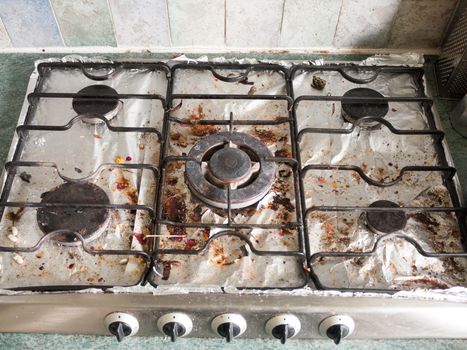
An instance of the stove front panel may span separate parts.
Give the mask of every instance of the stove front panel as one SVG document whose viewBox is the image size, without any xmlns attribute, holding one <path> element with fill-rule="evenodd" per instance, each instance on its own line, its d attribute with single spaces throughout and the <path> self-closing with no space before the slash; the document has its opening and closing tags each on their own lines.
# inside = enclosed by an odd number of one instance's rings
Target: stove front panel
<svg viewBox="0 0 467 350">
<path fill-rule="evenodd" d="M 156 324 L 158 319 L 165 314 L 175 312 L 183 312 L 193 321 L 193 330 L 187 337 L 216 337 L 211 328 L 211 322 L 216 316 L 226 313 L 238 313 L 246 319 L 247 328 L 241 338 L 272 338 L 265 330 L 265 323 L 273 317 L 285 313 L 296 316 L 302 325 L 296 339 L 325 339 L 319 332 L 319 326 L 323 320 L 333 315 L 345 315 L 352 318 L 355 324 L 355 329 L 348 339 L 417 338 L 465 338 L 467 319 L 467 304 L 447 302 L 363 297 L 350 298 L 332 297 L 316 297 L 212 294 L 169 295 L 87 294 L 51 294 L 43 295 L 1 296 L 2 314 L 0 325 L 0 332 L 20 332 L 110 335 L 104 323 L 105 316 L 116 311 L 128 313 L 136 317 L 139 323 L 139 330 L 136 336 L 164 336 L 158 330 Z"/>
</svg>

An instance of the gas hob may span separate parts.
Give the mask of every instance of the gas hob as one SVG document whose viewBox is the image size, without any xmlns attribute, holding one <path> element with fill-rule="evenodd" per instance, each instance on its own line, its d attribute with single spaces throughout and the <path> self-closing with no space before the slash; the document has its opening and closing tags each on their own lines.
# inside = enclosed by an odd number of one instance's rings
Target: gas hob
<svg viewBox="0 0 467 350">
<path fill-rule="evenodd" d="M 31 78 L 28 93 L 5 168 L 0 199 L 0 287 L 5 291 L 0 300 L 25 321 L 33 310 L 54 307 L 62 311 L 78 301 L 81 315 L 74 330 L 60 323 L 53 310 L 44 311 L 43 317 L 56 317 L 51 324 L 0 323 L 1 331 L 30 331 L 114 334 L 119 340 L 137 334 L 166 334 L 174 340 L 181 336 L 221 336 L 230 341 L 236 337 L 275 337 L 281 340 L 326 336 L 338 343 L 345 337 L 463 337 L 464 303 L 397 298 L 400 291 L 444 289 L 466 286 L 465 213 L 456 173 L 425 84 L 423 67 L 344 64 L 318 65 L 284 63 L 115 62 L 91 60 L 52 60 L 39 63 Z M 397 307 L 404 307 L 405 320 L 416 320 L 417 331 L 400 322 L 397 334 L 382 327 L 364 327 L 367 320 L 397 319 Z M 435 324 L 441 328 L 436 335 L 429 330 Z"/>
</svg>

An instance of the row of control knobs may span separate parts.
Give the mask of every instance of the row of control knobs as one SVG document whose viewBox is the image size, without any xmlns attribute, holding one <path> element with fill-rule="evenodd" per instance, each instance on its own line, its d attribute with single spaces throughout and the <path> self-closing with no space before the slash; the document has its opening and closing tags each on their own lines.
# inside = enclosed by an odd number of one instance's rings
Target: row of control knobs
<svg viewBox="0 0 467 350">
<path fill-rule="evenodd" d="M 289 314 L 282 314 L 269 319 L 266 324 L 265 329 L 268 334 L 280 340 L 283 345 L 288 339 L 295 337 L 301 331 L 301 325 L 300 321 L 296 316 Z M 233 339 L 240 336 L 246 331 L 247 323 L 243 316 L 233 313 L 227 313 L 218 316 L 213 319 L 211 323 L 211 327 L 214 332 L 225 339 L 229 342 Z M 173 342 L 179 337 L 183 337 L 189 334 L 193 328 L 192 320 L 185 314 L 177 312 L 166 314 L 160 317 L 157 322 L 158 329 L 164 334 L 169 336 Z M 319 326 L 319 330 L 320 334 L 331 339 L 338 345 L 343 338 L 348 336 L 353 332 L 355 325 L 353 320 L 349 316 L 343 315 L 329 316 L 321 322 Z M 110 333 L 116 336 L 119 342 L 125 338 L 136 334 L 139 329 L 139 321 L 132 315 L 121 312 L 115 312 L 106 316 L 105 320 L 105 324 Z"/>
</svg>

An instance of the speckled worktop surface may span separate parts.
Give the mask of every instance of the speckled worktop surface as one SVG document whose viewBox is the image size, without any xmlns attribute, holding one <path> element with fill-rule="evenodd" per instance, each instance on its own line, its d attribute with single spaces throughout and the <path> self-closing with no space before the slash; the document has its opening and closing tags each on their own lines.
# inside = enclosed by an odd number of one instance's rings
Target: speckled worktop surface
<svg viewBox="0 0 467 350">
<path fill-rule="evenodd" d="M 251 340 L 239 339 L 228 345 L 220 339 L 180 339 L 174 344 L 167 340 L 157 337 L 139 337 L 127 339 L 122 343 L 117 345 L 116 340 L 112 337 L 81 336 L 77 335 L 11 334 L 0 334 L 0 349 L 133 349 L 190 349 L 218 349 L 218 348 L 247 350 L 252 349 L 274 349 L 278 348 L 289 349 L 337 349 L 333 343 L 324 340 L 304 341 L 293 340 L 283 347 L 276 340 Z M 60 57 L 65 54 L 0 54 L 0 165 L 3 166 L 11 141 L 23 101 L 29 77 L 33 69 L 33 63 L 36 59 L 50 57 Z M 345 340 L 338 349 L 377 349 L 381 350 L 394 349 L 467 349 L 467 341 L 461 340 L 447 340 L 432 339 L 426 340 Z M 435 103 L 441 118 L 451 152 L 464 189 L 464 194 L 467 194 L 467 140 L 458 135 L 452 128 L 449 122 L 449 114 L 458 101 L 451 100 L 442 100 L 435 97 Z M 148 53 L 127 53 L 112 56 L 122 59 L 147 58 L 167 58 L 172 55 L 156 55 Z M 317 57 L 286 55 L 282 54 L 267 58 L 296 59 L 313 59 Z M 363 57 L 333 56 L 324 59 L 330 60 L 359 59 Z M 427 75 L 428 80 L 433 84 L 433 76 L 430 70 Z"/>
</svg>

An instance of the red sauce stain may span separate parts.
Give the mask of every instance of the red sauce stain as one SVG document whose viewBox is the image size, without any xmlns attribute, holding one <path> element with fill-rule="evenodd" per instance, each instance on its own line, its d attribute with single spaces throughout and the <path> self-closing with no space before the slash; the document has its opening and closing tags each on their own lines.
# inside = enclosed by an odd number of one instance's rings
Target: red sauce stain
<svg viewBox="0 0 467 350">
<path fill-rule="evenodd" d="M 191 238 L 187 240 L 185 244 L 185 250 L 193 250 L 191 249 L 197 245 L 197 244 L 196 240 Z"/>
<path fill-rule="evenodd" d="M 145 245 L 147 242 L 147 241 L 144 235 L 142 234 L 144 233 L 135 233 L 134 236 L 141 245 Z"/>
</svg>

